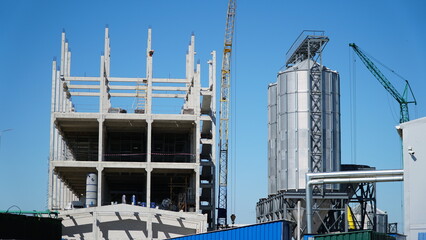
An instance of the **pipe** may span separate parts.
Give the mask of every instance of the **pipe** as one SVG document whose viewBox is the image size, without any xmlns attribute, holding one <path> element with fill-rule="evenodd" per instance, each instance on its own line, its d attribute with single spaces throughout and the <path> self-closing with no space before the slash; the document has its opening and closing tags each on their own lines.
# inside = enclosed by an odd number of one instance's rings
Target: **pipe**
<svg viewBox="0 0 426 240">
<path fill-rule="evenodd" d="M 333 178 L 338 177 L 342 178 L 353 177 L 359 177 L 382 176 L 398 176 L 402 174 L 403 174 L 403 170 L 379 170 L 377 171 L 350 171 L 336 172 L 316 173 L 308 173 L 306 174 L 310 176 L 310 179 L 327 178 Z"/>
<path fill-rule="evenodd" d="M 384 182 L 399 181 L 403 181 L 404 170 L 382 170 L 378 171 L 354 171 L 342 172 L 320 173 L 306 173 L 306 191 L 305 195 L 306 201 L 307 227 L 308 234 L 313 234 L 313 229 L 312 220 L 313 216 L 312 209 L 312 186 L 315 185 L 327 184 L 336 183 L 352 183 L 375 182 Z"/>
</svg>

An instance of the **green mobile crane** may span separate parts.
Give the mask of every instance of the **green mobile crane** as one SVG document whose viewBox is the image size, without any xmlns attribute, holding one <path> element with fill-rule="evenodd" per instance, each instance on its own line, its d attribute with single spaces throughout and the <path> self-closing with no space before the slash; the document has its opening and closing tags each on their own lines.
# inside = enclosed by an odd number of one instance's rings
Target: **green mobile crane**
<svg viewBox="0 0 426 240">
<path fill-rule="evenodd" d="M 399 93 L 391 83 L 376 66 L 366 55 L 365 53 L 361 51 L 359 47 L 354 43 L 350 43 L 349 46 L 353 48 L 354 51 L 359 57 L 367 68 L 400 105 L 400 123 L 403 123 L 409 121 L 409 117 L 408 104 L 413 103 L 417 105 L 416 100 L 408 80 L 405 80 L 405 86 L 404 90 L 402 94 Z M 413 99 L 414 100 L 408 100 L 408 94 L 410 93 Z"/>
</svg>

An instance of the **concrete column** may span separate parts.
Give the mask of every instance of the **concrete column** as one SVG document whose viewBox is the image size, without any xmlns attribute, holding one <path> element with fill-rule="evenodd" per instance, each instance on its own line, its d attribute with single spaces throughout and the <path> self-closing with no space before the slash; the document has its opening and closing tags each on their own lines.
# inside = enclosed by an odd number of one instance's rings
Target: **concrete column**
<svg viewBox="0 0 426 240">
<path fill-rule="evenodd" d="M 63 30 L 61 37 L 61 54 L 60 73 L 60 78 L 61 80 L 65 73 L 65 68 L 66 54 L 65 50 L 66 38 L 65 32 Z M 60 91 L 59 100 L 58 105 L 59 103 L 59 110 L 60 112 L 64 112 L 64 93 L 62 83 L 62 81 L 60 81 L 59 87 Z"/>
<path fill-rule="evenodd" d="M 194 81 L 194 69 L 195 63 L 194 65 L 195 47 L 195 37 L 193 34 L 191 37 L 190 44 L 188 47 L 187 62 L 186 69 L 187 73 L 186 76 L 189 83 L 187 85 L 189 88 L 189 92 L 186 104 L 186 107 L 195 111 L 194 95 L 200 93 L 198 92 L 197 92 L 193 89 L 195 84 Z"/>
<path fill-rule="evenodd" d="M 59 181 L 59 188 L 60 192 L 59 197 L 60 201 L 59 202 L 59 208 L 62 209 L 63 209 L 64 195 L 64 184 L 62 180 L 60 179 L 59 178 L 60 183 Z"/>
<path fill-rule="evenodd" d="M 70 76 L 71 62 L 71 50 L 70 52 L 67 46 L 67 72 L 66 76 L 68 77 Z M 71 112 L 72 108 L 72 103 L 69 95 L 68 94 L 66 98 L 67 100 L 67 112 Z M 70 81 L 67 81 L 68 86 L 70 83 Z"/>
<path fill-rule="evenodd" d="M 51 166 L 50 165 L 49 172 L 49 187 L 48 204 L 48 209 L 51 210 L 53 209 L 54 203 L 54 202 L 56 199 L 55 192 L 56 194 L 55 187 L 55 175 L 53 171 L 53 167 Z"/>
<path fill-rule="evenodd" d="M 93 220 L 92 227 L 93 239 L 99 239 L 99 232 L 98 219 L 98 215 L 97 211 L 93 211 Z"/>
<path fill-rule="evenodd" d="M 49 161 L 52 161 L 53 157 L 53 153 L 54 137 L 54 123 L 53 114 L 55 110 L 55 98 L 56 92 L 55 94 L 56 82 L 56 58 L 52 63 L 52 77 L 51 96 L 51 113 L 50 132 L 50 148 Z"/>
<path fill-rule="evenodd" d="M 99 131 L 98 138 L 98 160 L 99 162 L 103 161 L 104 151 L 104 145 L 105 139 L 104 134 L 105 130 L 104 123 L 104 115 L 102 114 L 100 114 L 100 116 L 98 119 L 98 125 L 99 123 L 98 130 Z"/>
<path fill-rule="evenodd" d="M 196 66 L 196 72 L 194 76 L 194 85 L 193 89 L 194 95 L 193 94 L 194 102 L 194 114 L 198 116 L 200 115 L 201 111 L 201 101 L 200 103 L 201 95 L 201 85 L 200 80 L 201 68 L 199 62 Z"/>
<path fill-rule="evenodd" d="M 102 206 L 102 198 L 103 180 L 103 172 L 104 168 L 102 167 L 97 167 L 98 174 L 97 183 L 97 207 Z"/>
<path fill-rule="evenodd" d="M 63 54 L 64 54 L 63 70 L 62 75 L 65 77 L 69 76 L 68 75 L 68 59 L 69 61 L 68 55 L 69 51 L 68 50 L 68 45 L 69 47 L 68 41 L 65 41 L 65 45 Z M 63 85 L 61 85 L 63 89 L 63 98 L 62 102 L 63 108 L 63 112 L 68 112 L 68 102 L 67 93 L 65 89 L 64 90 Z M 63 83 L 67 83 L 67 81 L 63 81 Z"/>
<path fill-rule="evenodd" d="M 55 94 L 55 99 L 54 108 L 54 112 L 59 112 L 60 91 L 60 87 L 59 87 L 61 82 L 60 79 L 60 72 L 56 70 Z M 52 115 L 52 120 L 54 128 L 54 136 L 53 155 L 53 160 L 58 160 L 59 156 L 59 151 L 58 153 L 59 147 L 60 138 L 58 129 L 54 125 L 54 118 Z"/>
<path fill-rule="evenodd" d="M 55 192 L 56 199 L 55 204 L 55 208 L 58 209 L 60 204 L 60 181 L 57 175 L 54 176 L 56 176 L 55 183 L 55 188 L 56 194 Z"/>
<path fill-rule="evenodd" d="M 148 118 L 147 121 L 147 166 L 146 170 L 147 174 L 146 185 L 146 203 L 148 208 L 150 208 L 151 200 L 151 177 L 152 169 L 151 164 L 152 136 L 152 128 L 153 120 L 150 118 Z M 151 231 L 151 226 L 149 226 L 148 229 L 148 235 L 150 234 L 149 231 Z M 152 237 L 152 231 L 151 233 L 151 239 Z"/>
<path fill-rule="evenodd" d="M 146 239 L 153 239 L 152 223 L 152 218 L 153 214 L 151 213 L 151 209 L 149 209 L 147 221 L 147 228 L 148 238 Z"/>
<path fill-rule="evenodd" d="M 107 27 L 105 28 L 104 47 L 104 69 L 105 81 L 104 88 L 105 86 L 104 93 L 104 101 L 103 106 L 106 112 L 107 111 L 111 106 L 110 100 L 108 96 L 109 96 L 108 83 L 108 79 L 110 75 L 110 47 L 109 28 Z"/>
<path fill-rule="evenodd" d="M 201 124 L 198 116 L 197 119 L 195 122 L 195 133 L 194 137 L 195 149 L 195 162 L 198 164 L 200 164 L 200 157 L 201 149 L 200 151 L 201 135 L 201 128 L 200 126 Z"/>
<path fill-rule="evenodd" d="M 72 193 L 69 186 L 67 188 L 67 200 L 66 205 L 68 205 L 72 200 Z"/>
<path fill-rule="evenodd" d="M 147 124 L 147 146 L 146 153 L 147 151 L 147 156 L 146 160 L 148 164 L 148 166 L 150 166 L 149 163 L 151 162 L 152 144 L 152 127 L 153 121 L 150 117 L 146 120 Z"/>
<path fill-rule="evenodd" d="M 99 94 L 100 92 L 99 101 L 100 105 L 99 106 L 99 113 L 102 114 L 106 112 L 104 108 L 105 104 L 105 96 L 106 92 L 105 81 L 105 73 L 104 62 L 105 64 L 104 56 L 101 56 L 100 61 L 100 80 L 99 85 L 100 83 L 100 87 Z"/>
<path fill-rule="evenodd" d="M 147 90 L 146 109 L 146 113 L 151 115 L 152 111 L 152 78 L 153 72 L 152 74 L 153 67 L 152 69 L 153 59 L 153 51 L 151 47 L 151 28 L 149 28 L 148 31 L 147 47 L 146 58 L 147 58 L 146 63 L 146 70 L 147 86 Z"/>
<path fill-rule="evenodd" d="M 199 171 L 200 169 L 198 164 L 194 170 L 195 172 L 195 192 L 196 208 L 196 212 L 199 213 L 200 209 L 200 175 Z"/>
<path fill-rule="evenodd" d="M 151 183 L 152 169 L 149 165 L 146 170 L 147 174 L 146 185 L 146 202 L 147 208 L 150 208 L 151 200 Z"/>
</svg>

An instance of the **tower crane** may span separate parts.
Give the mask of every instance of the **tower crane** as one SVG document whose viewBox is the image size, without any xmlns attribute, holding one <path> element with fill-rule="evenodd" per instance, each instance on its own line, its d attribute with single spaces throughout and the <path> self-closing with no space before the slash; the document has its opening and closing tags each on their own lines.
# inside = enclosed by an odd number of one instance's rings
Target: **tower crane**
<svg viewBox="0 0 426 240">
<path fill-rule="evenodd" d="M 355 43 L 350 43 L 349 46 L 353 48 L 354 51 L 359 57 L 367 68 L 382 85 L 392 96 L 400 105 L 400 123 L 403 123 L 409 121 L 409 117 L 408 104 L 413 103 L 417 105 L 416 100 L 408 80 L 405 80 L 405 86 L 404 90 L 402 94 L 399 93 L 391 83 L 376 66 L 366 55 Z M 413 99 L 414 100 L 408 100 L 408 94 L 410 93 Z"/>
<path fill-rule="evenodd" d="M 218 227 L 227 226 L 227 185 L 228 163 L 228 148 L 230 107 L 231 79 L 231 58 L 234 28 L 236 8 L 236 0 L 229 0 L 227 12 L 223 55 L 221 73 L 221 82 L 220 105 L 220 125 L 219 130 L 220 140 L 219 145 L 220 149 L 219 166 L 219 183 L 218 204 L 217 225 Z"/>
</svg>

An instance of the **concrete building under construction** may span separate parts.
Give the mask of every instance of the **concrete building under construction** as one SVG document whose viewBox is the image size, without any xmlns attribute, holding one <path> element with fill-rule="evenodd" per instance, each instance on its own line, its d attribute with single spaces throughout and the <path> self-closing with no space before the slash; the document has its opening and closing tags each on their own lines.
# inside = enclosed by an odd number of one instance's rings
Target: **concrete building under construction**
<svg viewBox="0 0 426 240">
<path fill-rule="evenodd" d="M 201 232 L 214 227 L 215 211 L 215 127 L 216 111 L 215 100 L 216 56 L 214 50 L 208 63 L 209 68 L 207 86 L 201 86 L 200 64 L 195 64 L 195 37 L 192 35 L 186 56 L 185 78 L 156 78 L 153 73 L 154 51 L 151 47 L 151 29 L 148 30 L 146 57 L 146 76 L 138 78 L 110 76 L 110 41 L 108 27 L 105 31 L 104 55 L 100 58 L 100 76 L 71 76 L 71 54 L 65 32 L 62 32 L 61 59 L 52 63 L 52 83 L 50 149 L 48 206 L 50 210 L 58 210 L 63 220 L 63 238 L 108 239 L 161 239 Z M 162 99 L 181 99 L 182 106 L 175 113 L 157 113 L 154 104 Z M 95 100 L 99 107 L 97 111 L 81 112 L 73 101 L 80 98 L 80 102 L 90 98 Z M 133 101 L 133 109 L 124 109 L 114 105 L 114 100 L 119 98 Z"/>
</svg>

